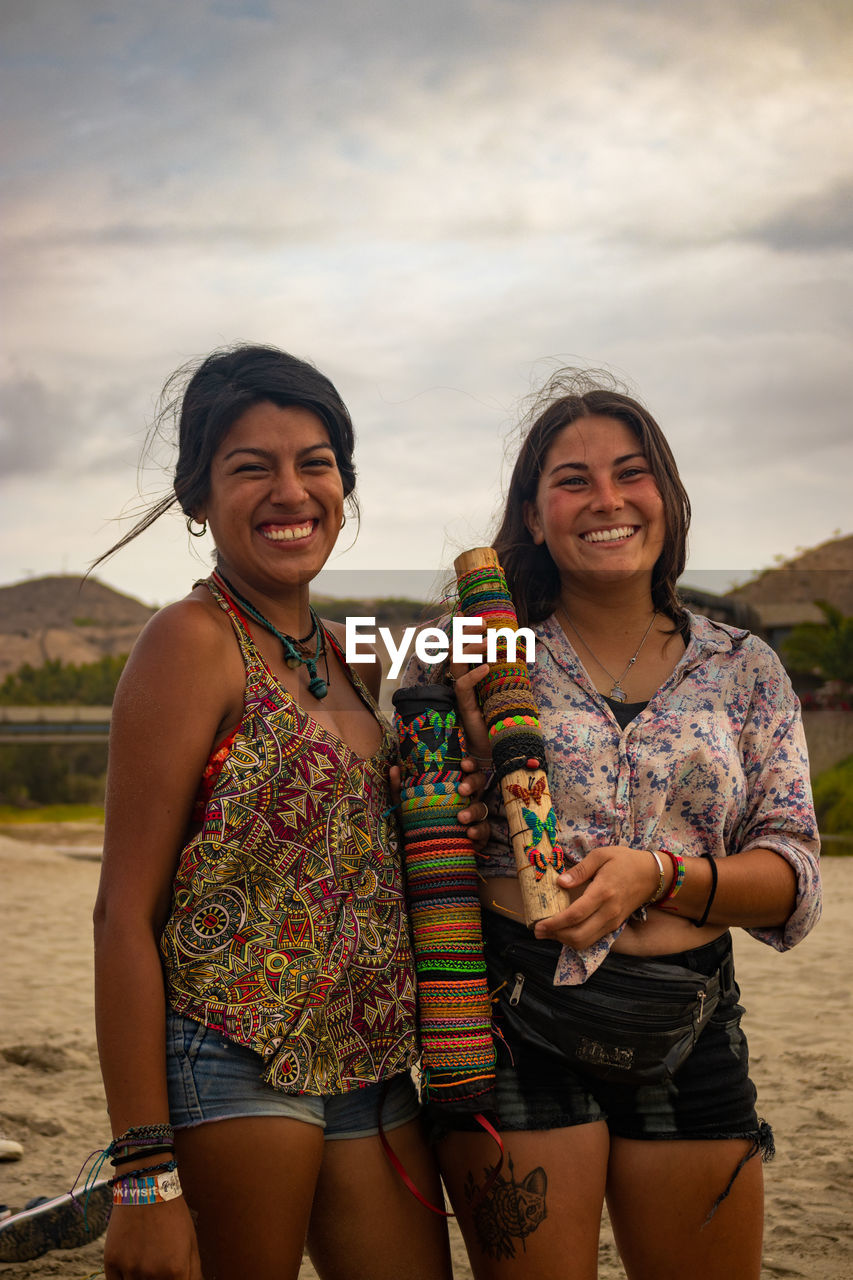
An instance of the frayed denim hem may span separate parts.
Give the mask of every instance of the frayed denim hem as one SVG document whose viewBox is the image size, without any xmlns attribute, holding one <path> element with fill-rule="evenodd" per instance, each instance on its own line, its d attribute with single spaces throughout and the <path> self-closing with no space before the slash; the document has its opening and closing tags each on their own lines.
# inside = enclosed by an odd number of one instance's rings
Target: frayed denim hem
<svg viewBox="0 0 853 1280">
<path fill-rule="evenodd" d="M 747 1163 L 759 1154 L 763 1163 L 769 1162 L 775 1155 L 775 1142 L 773 1132 L 769 1123 L 760 1119 L 757 1134 L 753 1136 L 753 1143 L 751 1148 L 738 1163 L 725 1189 L 716 1199 L 703 1223 L 703 1229 L 711 1221 L 720 1205 L 729 1195 L 737 1178 Z"/>
</svg>

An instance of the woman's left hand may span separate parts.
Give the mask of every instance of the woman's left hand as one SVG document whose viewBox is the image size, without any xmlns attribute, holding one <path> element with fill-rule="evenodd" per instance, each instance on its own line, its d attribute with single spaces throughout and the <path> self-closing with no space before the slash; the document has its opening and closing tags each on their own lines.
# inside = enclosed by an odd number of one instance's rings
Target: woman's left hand
<svg viewBox="0 0 853 1280">
<path fill-rule="evenodd" d="M 457 821 L 466 828 L 466 835 L 478 851 L 484 848 L 490 836 L 491 828 L 488 818 L 489 811 L 487 803 L 482 797 L 488 778 L 477 761 L 468 756 L 462 759 L 462 769 L 465 775 L 458 788 L 459 795 L 469 799 L 469 805 L 457 814 Z"/>
<path fill-rule="evenodd" d="M 585 949 L 615 930 L 641 905 L 648 902 L 660 884 L 658 867 L 650 851 L 618 845 L 599 847 L 591 850 L 582 861 L 558 877 L 558 884 L 570 892 L 573 900 L 569 908 L 537 923 L 534 930 L 536 937 L 556 940 L 577 950 Z"/>
<path fill-rule="evenodd" d="M 477 850 L 483 849 L 489 839 L 491 828 L 488 819 L 488 807 L 481 797 L 487 783 L 487 776 L 476 761 L 470 757 L 464 757 L 462 763 L 463 779 L 458 788 L 458 794 L 468 800 L 468 805 L 457 814 L 457 822 L 466 828 L 466 834 Z M 390 771 L 390 788 L 395 805 L 399 805 L 401 793 L 401 773 L 399 765 L 392 765 Z"/>
</svg>

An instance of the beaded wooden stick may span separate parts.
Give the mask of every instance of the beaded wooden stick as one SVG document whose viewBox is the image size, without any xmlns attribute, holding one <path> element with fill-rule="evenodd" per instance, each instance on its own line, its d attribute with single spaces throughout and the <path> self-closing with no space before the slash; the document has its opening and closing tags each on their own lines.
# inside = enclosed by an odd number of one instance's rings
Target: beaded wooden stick
<svg viewBox="0 0 853 1280">
<path fill-rule="evenodd" d="M 548 787 L 545 747 L 525 662 L 516 653 L 516 662 L 508 663 L 506 639 L 497 637 L 497 660 L 478 688 L 478 696 L 489 733 L 495 770 L 499 779 L 520 886 L 525 923 L 531 928 L 537 921 L 566 909 L 572 903 L 568 893 L 555 880 L 563 867 L 563 852 L 556 840 L 556 819 Z M 484 618 L 489 630 L 504 628 L 518 630 L 518 621 L 503 572 L 493 548 L 479 548 L 461 554 L 455 562 L 460 605 L 465 615 Z"/>
</svg>

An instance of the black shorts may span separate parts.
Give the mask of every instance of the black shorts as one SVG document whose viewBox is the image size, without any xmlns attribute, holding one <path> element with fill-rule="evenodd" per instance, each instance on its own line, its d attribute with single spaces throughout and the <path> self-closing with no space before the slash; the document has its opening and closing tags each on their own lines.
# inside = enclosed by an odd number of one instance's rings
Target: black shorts
<svg viewBox="0 0 853 1280">
<path fill-rule="evenodd" d="M 708 944 L 676 954 L 647 959 L 684 966 L 702 974 L 714 974 L 722 965 L 727 979 L 716 1010 L 699 1037 L 691 1053 L 671 1081 L 635 1087 L 605 1081 L 518 1040 L 496 1017 L 496 1023 L 506 1040 L 498 1040 L 496 1095 L 499 1128 L 509 1131 L 549 1130 L 604 1120 L 612 1135 L 640 1140 L 749 1138 L 765 1149 L 771 1140 L 768 1127 L 759 1121 L 755 1108 L 756 1090 L 749 1077 L 747 1041 L 741 1027 L 740 993 L 734 978 L 731 935 L 727 933 Z M 498 959 L 503 948 L 533 938 L 523 926 L 486 910 L 483 922 L 487 963 Z M 462 1116 L 449 1122 L 452 1128 L 469 1129 L 478 1127 L 470 1117 Z M 560 944 L 540 940 L 534 945 L 552 950 L 556 967 Z"/>
</svg>

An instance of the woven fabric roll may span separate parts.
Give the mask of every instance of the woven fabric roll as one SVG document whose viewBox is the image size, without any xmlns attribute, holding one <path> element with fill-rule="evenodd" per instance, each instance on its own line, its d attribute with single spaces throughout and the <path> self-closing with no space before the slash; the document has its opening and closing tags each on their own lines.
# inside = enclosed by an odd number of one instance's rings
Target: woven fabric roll
<svg viewBox="0 0 853 1280">
<path fill-rule="evenodd" d="M 404 688 L 394 693 L 395 721 L 401 744 L 402 775 L 401 815 L 409 905 L 417 973 L 422 1095 L 427 1105 L 459 1111 L 488 1112 L 493 1110 L 495 1051 L 491 1028 L 491 1010 L 483 952 L 474 850 L 456 816 L 470 801 L 458 795 L 464 740 L 451 689 L 443 685 Z"/>
</svg>

